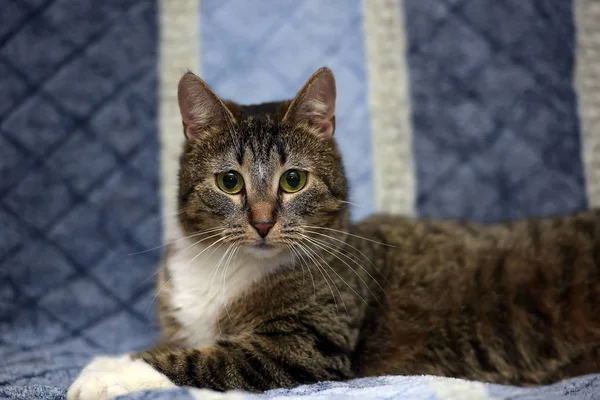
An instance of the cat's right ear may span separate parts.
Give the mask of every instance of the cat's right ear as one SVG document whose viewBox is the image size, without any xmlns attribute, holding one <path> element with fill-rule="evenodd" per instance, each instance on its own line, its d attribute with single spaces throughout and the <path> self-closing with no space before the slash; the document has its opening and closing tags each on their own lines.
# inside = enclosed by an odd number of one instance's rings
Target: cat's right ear
<svg viewBox="0 0 600 400">
<path fill-rule="evenodd" d="M 323 67 L 316 71 L 307 81 L 291 103 L 282 121 L 297 125 L 302 125 L 314 132 L 320 137 L 326 139 L 331 139 L 335 130 L 335 113 L 336 87 L 334 75 L 330 69 Z"/>
<path fill-rule="evenodd" d="M 219 129 L 235 122 L 235 119 L 223 102 L 205 82 L 193 73 L 187 72 L 181 79 L 178 86 L 178 101 L 183 123 L 185 136 L 187 140 L 192 140 L 196 138 L 204 132 L 211 129 Z"/>
</svg>

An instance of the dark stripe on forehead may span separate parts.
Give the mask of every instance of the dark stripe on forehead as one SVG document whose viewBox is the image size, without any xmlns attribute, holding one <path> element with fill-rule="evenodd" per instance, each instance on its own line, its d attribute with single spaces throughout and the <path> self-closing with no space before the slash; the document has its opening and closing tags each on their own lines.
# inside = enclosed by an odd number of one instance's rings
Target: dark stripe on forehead
<svg viewBox="0 0 600 400">
<path fill-rule="evenodd" d="M 272 123 L 271 126 L 265 127 L 266 128 L 263 132 L 264 137 L 265 139 L 263 143 L 264 143 L 264 150 L 267 155 L 273 150 L 274 142 L 274 138 L 275 136 L 273 130 L 275 128 Z"/>
<path fill-rule="evenodd" d="M 277 151 L 278 154 L 280 159 L 280 163 L 284 165 L 287 160 L 287 152 L 283 142 L 283 139 L 281 133 L 281 127 L 278 123 L 277 126 L 277 137 L 276 141 Z"/>
<path fill-rule="evenodd" d="M 260 143 L 257 143 L 256 138 L 255 127 L 253 127 L 253 129 L 248 131 L 247 136 L 247 146 L 252 154 L 255 160 L 259 158 L 258 154 L 259 150 L 256 145 Z"/>
<path fill-rule="evenodd" d="M 243 144 L 241 140 L 240 143 L 237 149 L 236 150 L 236 160 L 239 165 L 242 165 L 244 160 L 243 161 L 244 155 L 244 150 L 245 146 Z"/>
<path fill-rule="evenodd" d="M 246 142 L 247 144 L 247 135 L 241 131 L 240 133 L 239 129 L 237 133 L 238 137 L 238 140 L 234 142 L 236 147 L 235 151 L 236 153 L 236 159 L 239 165 L 242 165 L 244 161 L 244 157 L 246 146 L 247 148 Z"/>
<path fill-rule="evenodd" d="M 281 126 L 269 116 L 264 116 L 261 118 L 248 120 L 241 123 L 238 127 L 238 139 L 235 143 L 236 147 L 236 156 L 238 163 L 249 162 L 243 158 L 248 150 L 255 161 L 254 162 L 270 160 L 274 153 L 281 163 L 285 163 L 287 159 L 286 147 L 281 132 Z"/>
<path fill-rule="evenodd" d="M 254 148 L 255 156 L 259 159 L 264 160 L 270 158 L 270 154 L 273 147 L 274 139 L 273 131 L 276 127 L 270 122 L 262 121 L 257 123 L 253 126 L 252 133 L 252 147 Z"/>
</svg>

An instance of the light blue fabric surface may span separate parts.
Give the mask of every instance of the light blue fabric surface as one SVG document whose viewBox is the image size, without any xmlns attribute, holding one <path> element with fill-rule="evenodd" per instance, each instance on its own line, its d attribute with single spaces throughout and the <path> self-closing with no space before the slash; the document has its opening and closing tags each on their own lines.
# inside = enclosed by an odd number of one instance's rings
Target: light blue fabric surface
<svg viewBox="0 0 600 400">
<path fill-rule="evenodd" d="M 219 95 L 244 103 L 253 103 L 292 98 L 312 73 L 324 65 L 334 69 L 337 86 L 336 119 L 336 135 L 343 154 L 351 191 L 352 210 L 355 217 L 360 218 L 372 213 L 374 209 L 373 170 L 367 90 L 367 78 L 362 20 L 362 5 L 361 1 L 335 0 L 287 0 L 275 2 L 260 2 L 210 0 L 202 2 L 201 14 L 202 22 L 201 48 L 203 76 Z"/>
</svg>

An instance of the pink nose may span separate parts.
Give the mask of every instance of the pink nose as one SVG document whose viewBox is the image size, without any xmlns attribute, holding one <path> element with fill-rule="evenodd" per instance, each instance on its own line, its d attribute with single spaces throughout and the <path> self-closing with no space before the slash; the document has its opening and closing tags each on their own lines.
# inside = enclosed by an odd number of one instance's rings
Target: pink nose
<svg viewBox="0 0 600 400">
<path fill-rule="evenodd" d="M 268 223 L 257 223 L 253 224 L 254 227 L 258 233 L 262 238 L 265 238 L 270 230 L 274 224 L 270 222 L 266 222 Z"/>
</svg>

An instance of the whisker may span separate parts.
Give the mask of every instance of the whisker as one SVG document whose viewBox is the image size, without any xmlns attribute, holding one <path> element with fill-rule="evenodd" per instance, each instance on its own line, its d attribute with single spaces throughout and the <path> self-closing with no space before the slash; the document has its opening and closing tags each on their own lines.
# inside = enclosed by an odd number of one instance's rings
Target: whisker
<svg viewBox="0 0 600 400">
<path fill-rule="evenodd" d="M 304 274 L 305 268 L 304 270 L 305 265 L 308 271 L 312 281 L 313 285 L 314 295 L 316 299 L 316 286 L 313 275 L 308 264 L 301 253 L 296 249 L 294 247 L 292 244 L 288 244 L 288 246 L 292 252 L 292 253 L 296 254 L 302 263 L 301 265 L 303 273 L 303 283 L 304 281 Z"/>
<path fill-rule="evenodd" d="M 304 230 L 309 233 L 325 237 L 326 237 L 341 243 L 351 248 L 356 251 L 361 255 L 362 255 L 367 262 L 380 274 L 383 279 L 387 281 L 387 279 L 380 271 L 370 259 L 361 251 L 354 246 L 338 238 L 336 238 L 332 236 L 321 233 L 308 230 Z"/>
<path fill-rule="evenodd" d="M 350 269 L 361 281 L 370 292 L 373 297 L 375 298 L 374 294 L 371 290 L 369 286 L 360 275 L 355 271 L 353 267 L 334 253 L 331 251 L 341 252 L 340 250 L 335 248 L 330 244 L 318 239 L 310 237 L 306 235 L 302 235 L 304 238 L 322 250 L 335 257 Z M 385 294 L 384 290 L 375 278 L 370 275 L 367 270 L 355 261 L 351 259 L 353 261 L 368 274 L 371 279 L 379 286 Z M 349 257 L 345 254 L 342 254 L 346 257 Z"/>
<path fill-rule="evenodd" d="M 339 254 L 351 260 L 369 276 L 381 290 L 386 297 L 387 295 L 385 290 L 377 280 L 361 265 L 356 261 L 358 260 L 353 259 L 339 249 L 332 246 L 328 243 L 322 240 L 314 238 L 309 238 L 314 241 L 314 244 L 318 246 L 344 263 L 347 267 L 353 271 L 356 275 L 365 285 L 370 292 L 372 296 L 376 299 L 376 297 L 373 293 L 370 288 L 367 284 L 357 272 L 348 264 L 338 256 L 334 254 L 327 250 L 327 248 L 330 250 L 335 251 Z"/>
<path fill-rule="evenodd" d="M 156 213 L 151 213 L 151 215 L 149 215 L 147 219 L 150 221 L 162 220 L 166 220 L 177 217 L 187 210 L 183 209 L 182 209 L 174 212 L 164 213 L 160 212 Z"/>
<path fill-rule="evenodd" d="M 188 262 L 186 265 L 187 266 L 192 263 L 195 259 L 213 246 L 214 244 L 219 243 L 229 238 L 229 235 L 220 238 L 204 249 Z M 203 241 L 204 241 L 211 238 L 216 237 L 222 234 L 222 232 L 218 232 L 220 233 L 215 234 L 196 242 L 189 246 L 181 252 L 183 253 L 192 247 L 195 246 Z M 211 254 L 210 255 L 214 254 L 215 248 Z"/>
<path fill-rule="evenodd" d="M 307 228 L 318 229 L 322 229 L 344 234 L 350 236 L 371 242 L 377 244 L 382 245 L 388 247 L 396 248 L 397 246 L 373 240 L 373 239 L 368 238 L 358 235 L 350 233 L 345 231 L 332 228 L 325 227 L 313 226 L 306 225 L 301 227 Z"/>
<path fill-rule="evenodd" d="M 225 292 L 225 281 L 227 277 L 227 271 L 230 265 L 231 258 L 231 255 L 235 254 L 235 253 L 239 247 L 234 247 L 236 245 L 232 244 L 231 244 L 226 253 L 233 247 L 233 250 L 230 255 L 230 256 L 227 260 L 224 269 L 223 267 L 222 280 L 222 285 L 221 296 L 222 300 L 227 316 L 230 321 L 232 321 L 229 313 L 228 310 L 226 302 L 223 301 L 223 299 Z"/>
<path fill-rule="evenodd" d="M 231 243 L 228 248 L 227 248 L 213 268 L 213 271 L 218 269 L 223 260 L 228 253 L 231 249 L 233 245 Z M 207 256 L 210 258 L 225 242 L 221 242 L 220 244 L 219 242 L 219 246 L 215 247 L 211 253 Z M 196 298 L 198 297 L 199 293 L 196 293 Z"/>
<path fill-rule="evenodd" d="M 211 282 L 211 286 L 213 286 L 217 273 L 216 273 L 220 267 L 221 262 L 224 256 L 233 248 L 233 251 L 229 254 L 229 258 L 227 258 L 225 266 L 223 272 L 224 276 L 227 272 L 227 269 L 232 256 L 236 253 L 240 246 L 236 246 L 235 243 L 231 243 L 229 247 L 224 254 L 222 258 L 219 262 L 213 269 L 211 272 L 211 276 L 214 272 L 212 283 Z M 224 278 L 221 290 L 221 300 L 224 304 L 223 297 L 225 292 L 224 287 L 224 283 L 225 279 Z M 220 325 L 220 318 L 217 318 L 217 323 L 219 331 L 222 336 L 222 329 Z M 230 320 L 229 314 L 225 304 L 225 306 L 227 315 Z"/>
<path fill-rule="evenodd" d="M 194 233 L 188 236 L 183 237 L 176 239 L 155 247 L 141 251 L 132 253 L 129 253 L 128 256 L 143 254 L 144 253 L 159 249 L 166 246 L 173 244 L 180 241 L 188 239 L 219 230 L 224 230 L 227 228 L 225 227 L 214 227 L 216 228 L 211 228 L 200 232 Z"/>
<path fill-rule="evenodd" d="M 330 290 L 336 309 L 339 315 L 339 310 L 335 294 L 334 295 L 333 289 L 327 279 L 327 276 L 333 283 L 333 280 L 329 274 L 325 271 L 323 267 L 320 263 L 314 256 L 311 250 L 310 254 L 306 247 L 298 246 L 299 249 L 303 251 L 312 262 L 315 267 L 319 271 L 328 287 Z M 340 299 L 341 295 L 337 289 Z M 310 265 L 309 268 L 310 271 Z M 334 285 L 335 287 L 335 282 Z"/>
<path fill-rule="evenodd" d="M 329 277 L 339 296 L 346 311 L 347 315 L 349 315 L 345 302 L 343 298 L 339 289 L 330 275 L 320 261 L 315 258 L 319 257 L 328 268 L 333 271 L 333 270 L 327 263 L 319 254 L 309 247 L 305 246 L 306 247 L 300 247 L 312 260 L 314 264 L 321 273 L 325 281 L 329 287 L 338 313 L 339 315 L 339 310 L 336 298 L 330 285 L 325 276 L 325 273 Z"/>
<path fill-rule="evenodd" d="M 284 243 L 287 249 L 291 252 L 292 258 L 291 263 L 292 261 L 292 268 L 295 269 L 298 264 L 299 259 L 294 251 L 294 250 L 291 244 L 290 244 L 286 241 L 282 242 Z M 304 283 L 305 273 L 304 269 L 302 265 L 299 266 L 302 268 L 303 276 L 303 285 Z"/>
<path fill-rule="evenodd" d="M 146 315 L 153 303 L 160 294 L 165 287 L 172 281 L 173 276 L 171 276 L 157 291 L 150 303 L 146 311 Z M 209 249 L 227 237 L 227 236 L 216 241 L 198 253 L 193 259 L 186 263 L 184 267 L 186 268 L 196 259 L 202 254 Z M 164 266 L 163 266 L 156 272 L 152 275 L 156 275 L 159 271 L 168 266 L 166 262 Z M 206 239 L 199 240 L 201 241 L 196 242 L 184 250 L 184 251 L 195 245 Z"/>
<path fill-rule="evenodd" d="M 225 256 L 226 256 L 228 252 L 235 244 L 236 243 L 230 243 L 229 246 L 219 260 L 218 263 L 214 266 L 209 275 L 209 278 L 212 274 L 213 278 L 211 282 L 211 286 L 215 285 L 214 284 L 214 281 L 216 277 L 220 264 Z M 211 257 L 213 253 L 214 255 L 214 250 L 212 254 L 211 252 Z M 216 248 L 215 251 L 217 250 Z"/>
<path fill-rule="evenodd" d="M 340 200 L 336 200 L 339 202 L 351 205 L 358 207 L 365 208 L 366 206 L 356 203 L 350 201 Z"/>
<path fill-rule="evenodd" d="M 172 213 L 169 213 L 162 216 L 166 217 L 173 217 L 178 216 L 182 214 L 186 211 L 186 209 L 185 207 L 180 209 Z"/>
<path fill-rule="evenodd" d="M 346 285 L 352 292 L 356 295 L 368 306 L 368 302 L 349 284 L 347 282 L 338 272 L 327 263 L 325 262 L 329 269 L 337 275 Z M 320 247 L 319 245 L 311 241 L 310 238 L 306 237 L 306 239 L 314 245 L 316 245 Z M 325 260 L 318 253 L 313 250 L 312 251 L 322 259 Z M 368 289 L 368 286 L 364 280 L 363 281 L 363 282 L 366 286 Z M 352 271 L 356 273 L 349 265 L 348 266 Z M 372 293 L 371 291 L 371 294 L 375 297 Z"/>
<path fill-rule="evenodd" d="M 223 260 L 233 246 L 233 244 L 230 244 L 229 246 L 220 258 L 217 264 L 213 267 L 213 271 L 218 269 Z M 214 243 L 213 244 L 220 242 L 218 246 L 214 248 L 212 252 L 208 255 L 208 259 L 209 258 L 224 244 L 226 244 L 226 242 L 222 242 L 222 240 L 227 238 L 229 237 L 225 237 Z M 209 249 L 205 248 L 201 253 Z M 193 258 L 190 262 L 190 264 L 193 260 Z M 196 298 L 199 295 L 197 294 Z"/>
<path fill-rule="evenodd" d="M 228 130 L 228 132 L 230 136 L 234 142 L 236 147 L 240 148 L 240 140 L 239 135 L 236 134 L 234 124 L 232 120 L 231 122 L 229 115 L 224 115 L 225 117 L 226 122 Z"/>
<path fill-rule="evenodd" d="M 195 242 L 183 250 L 182 249 L 182 253 L 183 253 L 188 250 L 192 247 L 204 241 L 220 235 L 223 232 L 218 233 L 210 236 L 199 240 Z M 163 269 L 167 266 L 167 263 L 165 262 L 166 263 L 156 270 L 156 271 L 143 281 L 139 284 L 141 285 L 143 284 L 156 275 Z M 187 238 L 183 238 L 181 239 L 186 239 L 190 237 L 185 237 Z"/>
</svg>

